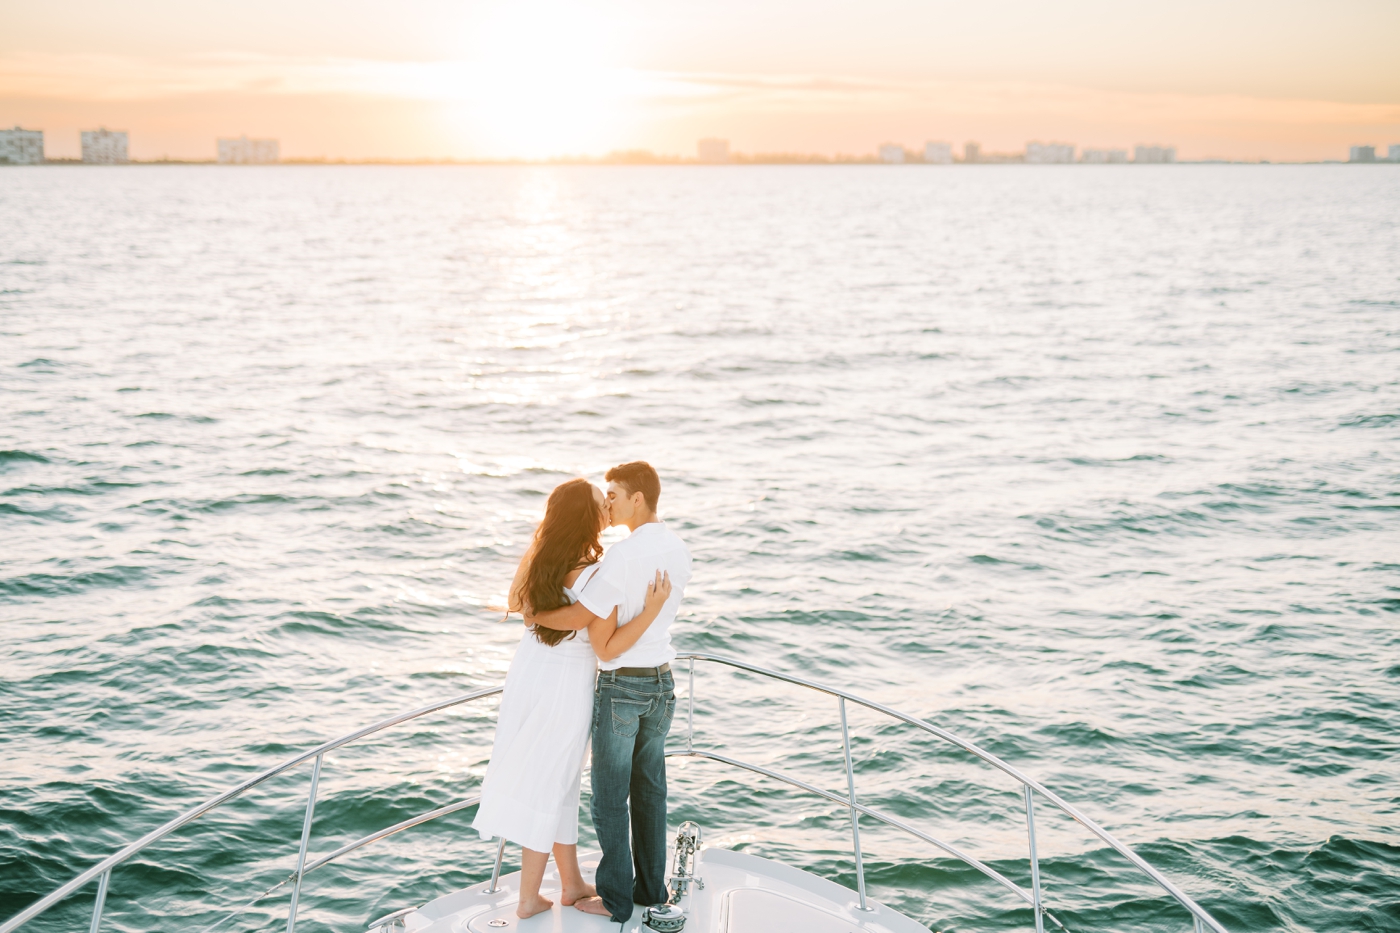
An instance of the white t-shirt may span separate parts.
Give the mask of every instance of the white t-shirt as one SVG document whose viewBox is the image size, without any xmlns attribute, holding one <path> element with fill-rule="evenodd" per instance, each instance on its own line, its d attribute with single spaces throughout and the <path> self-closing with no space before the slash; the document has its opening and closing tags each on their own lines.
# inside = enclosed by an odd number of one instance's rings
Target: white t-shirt
<svg viewBox="0 0 1400 933">
<path fill-rule="evenodd" d="M 600 670 L 613 670 L 624 667 L 656 667 L 676 659 L 668 629 L 675 618 L 691 573 L 691 558 L 685 544 L 662 522 L 652 522 L 640 526 L 627 537 L 611 546 L 591 578 L 578 591 L 579 602 L 593 614 L 606 619 L 617 606 L 619 625 L 628 623 L 644 610 L 647 587 L 658 570 L 669 573 L 672 591 L 657 618 L 632 648 L 611 661 L 599 661 Z"/>
</svg>

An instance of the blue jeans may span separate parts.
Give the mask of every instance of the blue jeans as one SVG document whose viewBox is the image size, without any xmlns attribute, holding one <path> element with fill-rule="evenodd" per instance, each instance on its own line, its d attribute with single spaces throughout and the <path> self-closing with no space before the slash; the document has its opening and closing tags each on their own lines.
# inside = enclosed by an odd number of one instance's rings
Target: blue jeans
<svg viewBox="0 0 1400 933">
<path fill-rule="evenodd" d="M 591 812 L 602 853 L 595 880 L 597 890 L 615 923 L 631 918 L 634 903 L 645 905 L 663 904 L 668 898 L 666 879 L 667 830 L 665 744 L 676 704 L 671 673 L 648 677 L 623 677 L 609 671 L 601 671 L 596 684 L 592 735 Z"/>
</svg>

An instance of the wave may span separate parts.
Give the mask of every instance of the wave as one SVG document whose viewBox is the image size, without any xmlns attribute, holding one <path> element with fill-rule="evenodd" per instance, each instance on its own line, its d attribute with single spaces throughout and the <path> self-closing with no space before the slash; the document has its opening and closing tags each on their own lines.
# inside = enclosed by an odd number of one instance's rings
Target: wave
<svg viewBox="0 0 1400 933">
<path fill-rule="evenodd" d="M 0 466 L 16 463 L 50 463 L 49 459 L 39 454 L 20 450 L 0 450 Z"/>
<path fill-rule="evenodd" d="M 1370 415 L 1359 415 L 1340 423 L 1340 427 L 1382 427 L 1390 425 L 1400 420 L 1400 414 L 1390 413 Z"/>
<path fill-rule="evenodd" d="M 0 578 L 0 595 L 27 598 L 50 598 L 76 594 L 90 590 L 128 587 L 149 583 L 154 572 L 148 567 L 127 565 L 116 565 L 103 568 L 70 574 L 30 573 L 8 578 Z"/>
</svg>

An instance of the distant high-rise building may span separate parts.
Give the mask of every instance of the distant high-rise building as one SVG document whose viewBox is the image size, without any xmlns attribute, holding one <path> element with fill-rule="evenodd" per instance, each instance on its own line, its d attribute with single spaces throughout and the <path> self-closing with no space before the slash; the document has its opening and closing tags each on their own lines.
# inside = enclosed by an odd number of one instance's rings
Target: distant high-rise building
<svg viewBox="0 0 1400 933">
<path fill-rule="evenodd" d="M 952 146 L 949 142 L 927 141 L 924 148 L 923 161 L 932 164 L 953 164 Z"/>
<path fill-rule="evenodd" d="M 964 163 L 972 164 L 980 161 L 981 157 L 980 144 L 976 142 L 966 142 L 964 146 L 964 155 L 963 159 Z"/>
<path fill-rule="evenodd" d="M 16 125 L 13 129 L 0 130 L 0 164 L 41 164 L 44 160 L 43 132 L 39 130 L 25 130 Z"/>
<path fill-rule="evenodd" d="M 1172 163 L 1176 162 L 1176 147 L 1138 145 L 1135 148 L 1133 161 L 1140 164 L 1145 163 L 1149 164 Z"/>
<path fill-rule="evenodd" d="M 905 151 L 902 145 L 891 143 L 886 143 L 879 146 L 878 151 L 878 157 L 881 162 L 892 164 L 899 164 L 905 162 Z"/>
<path fill-rule="evenodd" d="M 1350 149 L 1349 161 L 1355 163 L 1371 163 L 1376 161 L 1374 146 L 1352 146 Z"/>
<path fill-rule="evenodd" d="M 1388 149 L 1388 156 L 1387 161 L 1392 162 L 1400 162 L 1400 144 L 1391 144 Z"/>
<path fill-rule="evenodd" d="M 1128 155 L 1126 150 L 1118 149 L 1084 149 L 1079 160 L 1083 163 L 1098 164 L 1112 164 L 1127 163 Z"/>
<path fill-rule="evenodd" d="M 124 164 L 128 162 L 128 134 L 124 131 L 112 131 L 103 128 L 92 131 L 80 131 L 82 162 L 92 164 Z"/>
<path fill-rule="evenodd" d="M 220 164 L 268 164 L 277 163 L 280 158 L 280 147 L 277 139 L 251 139 L 244 135 L 237 138 L 218 138 L 217 143 L 217 159 Z"/>
<path fill-rule="evenodd" d="M 1026 143 L 1025 162 L 1033 164 L 1062 164 L 1074 162 L 1075 145 L 1071 144 L 1057 143 L 1043 143 L 1036 141 Z"/>
<path fill-rule="evenodd" d="M 697 154 L 700 162 L 715 164 L 726 163 L 730 161 L 729 140 L 717 138 L 706 138 L 698 140 L 697 147 Z"/>
</svg>

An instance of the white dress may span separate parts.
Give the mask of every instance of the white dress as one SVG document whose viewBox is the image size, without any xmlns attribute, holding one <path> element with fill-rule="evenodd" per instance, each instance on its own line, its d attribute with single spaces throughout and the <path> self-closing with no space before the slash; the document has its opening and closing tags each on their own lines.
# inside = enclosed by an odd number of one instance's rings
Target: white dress
<svg viewBox="0 0 1400 933">
<path fill-rule="evenodd" d="M 552 647 L 541 643 L 530 629 L 526 629 L 507 674 L 493 747 L 473 828 L 485 838 L 501 837 L 536 851 L 549 852 L 555 843 L 577 844 L 581 777 L 591 731 L 597 660 L 585 629 Z M 585 569 L 566 593 L 571 603 L 597 568 L 597 563 Z"/>
</svg>

